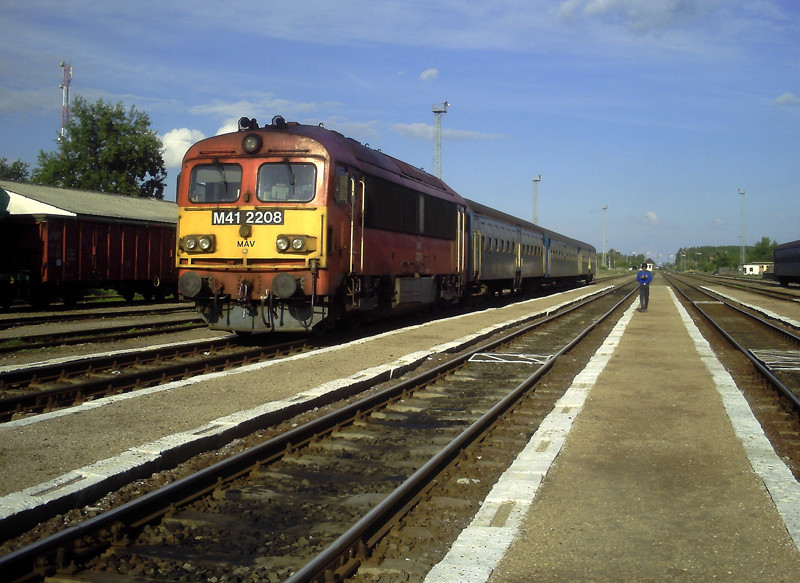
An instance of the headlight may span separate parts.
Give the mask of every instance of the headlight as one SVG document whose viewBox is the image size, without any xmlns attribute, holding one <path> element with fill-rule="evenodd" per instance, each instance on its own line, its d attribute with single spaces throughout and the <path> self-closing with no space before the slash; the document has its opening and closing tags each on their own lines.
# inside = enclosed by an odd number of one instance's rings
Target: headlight
<svg viewBox="0 0 800 583">
<path fill-rule="evenodd" d="M 255 153 L 261 148 L 262 142 L 261 136 L 254 134 L 249 134 L 243 139 L 242 146 L 246 153 L 251 154 Z"/>
<path fill-rule="evenodd" d="M 307 255 L 317 250 L 317 238 L 306 235 L 279 235 L 276 240 L 276 246 L 279 253 L 295 253 Z"/>
<path fill-rule="evenodd" d="M 214 251 L 215 243 L 215 239 L 214 235 L 190 235 L 183 238 L 181 244 L 184 251 L 188 253 L 210 253 Z"/>
<path fill-rule="evenodd" d="M 213 240 L 208 236 L 204 236 L 199 239 L 198 245 L 201 251 L 207 252 L 212 249 L 213 245 Z"/>
</svg>

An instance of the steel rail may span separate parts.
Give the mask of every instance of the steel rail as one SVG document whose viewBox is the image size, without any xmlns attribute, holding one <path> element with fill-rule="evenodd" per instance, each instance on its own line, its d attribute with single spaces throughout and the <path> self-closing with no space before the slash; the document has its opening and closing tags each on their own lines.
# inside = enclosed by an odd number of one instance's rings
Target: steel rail
<svg viewBox="0 0 800 583">
<path fill-rule="evenodd" d="M 99 329 L 102 333 L 97 335 L 98 330 L 81 330 L 48 334 L 34 335 L 2 340 L 7 344 L 0 346 L 0 353 L 17 352 L 23 350 L 84 343 L 94 343 L 161 334 L 172 332 L 190 330 L 205 327 L 205 323 L 193 318 L 182 321 L 176 321 L 160 323 L 129 324 L 120 326 L 106 327 Z M 16 344 L 9 342 L 11 340 L 18 340 Z"/>
<path fill-rule="evenodd" d="M 482 435 L 548 371 L 552 368 L 557 359 L 568 352 L 614 312 L 638 290 L 634 289 L 597 320 L 587 327 L 520 384 L 452 441 L 336 540 L 313 559 L 287 579 L 285 583 L 306 583 L 322 577 L 319 581 L 330 581 L 343 572 L 330 573 L 331 566 L 341 562 L 341 557 L 348 555 L 352 561 L 338 567 L 345 571 L 352 571 L 363 558 L 363 549 L 373 546 L 377 541 L 369 541 L 372 537 L 422 493 L 435 477 L 458 456 L 460 452 Z M 469 357 L 478 352 L 487 352 L 496 346 L 479 348 L 470 352 Z M 514 334 L 515 338 L 530 331 L 530 326 Z M 503 339 L 495 345 L 504 344 L 508 339 Z"/>
<path fill-rule="evenodd" d="M 543 324 L 552 321 L 584 306 L 592 300 L 587 300 L 535 321 L 501 338 L 482 343 L 464 353 L 421 373 L 295 428 L 186 477 L 177 480 L 145 495 L 13 552 L 0 558 L 0 570 L 12 583 L 19 583 L 44 577 L 56 569 L 66 569 L 80 551 L 62 551 L 77 541 L 101 531 L 119 531 L 124 538 L 124 529 L 114 525 L 127 525 L 132 528 L 137 528 L 163 515 L 176 506 L 187 503 L 212 491 L 225 482 L 252 471 L 253 466 L 274 460 L 376 409 L 462 366 L 475 354 L 499 347 Z M 635 292 L 631 291 L 599 320 L 588 327 L 562 350 L 559 355 L 571 348 Z M 493 407 L 492 411 L 507 410 L 511 401 L 508 397 Z M 391 379 L 391 373 L 387 371 L 381 379 L 362 382 L 363 387 Z M 409 488 L 423 476 L 418 472 L 404 483 Z M 431 468 L 437 465 L 445 454 L 441 454 L 423 466 Z M 594 300 L 614 292 L 613 289 L 592 298 Z M 471 441 L 475 438 L 462 434 L 458 439 Z M 362 530 L 367 526 L 363 519 L 357 523 Z M 477 432 L 477 425 L 467 432 Z M 406 496 L 398 493 L 393 498 Z M 374 511 L 367 516 L 375 517 Z M 550 366 L 556 361 L 553 356 Z M 376 508 L 387 508 L 382 504 Z"/>
<path fill-rule="evenodd" d="M 695 274 L 689 277 L 695 279 L 750 293 L 784 301 L 796 302 L 800 301 L 800 295 L 786 291 L 782 288 L 766 287 L 759 286 L 759 282 L 754 281 L 750 282 L 725 277 L 721 278 Z"/>
<path fill-rule="evenodd" d="M 101 319 L 105 318 L 157 316 L 180 313 L 191 314 L 194 310 L 194 306 L 185 305 L 168 305 L 164 308 L 141 306 L 145 309 L 137 309 L 136 305 L 132 306 L 128 305 L 122 310 L 112 304 L 104 304 L 72 310 L 51 309 L 48 313 L 44 313 L 28 310 L 28 312 L 13 311 L 0 313 L 0 330 L 6 330 L 12 328 L 24 326 L 33 326 L 53 323 L 76 322 Z"/>
<path fill-rule="evenodd" d="M 800 411 L 800 398 L 771 372 L 749 349 L 743 346 L 705 311 L 687 296 L 679 287 L 672 284 L 675 289 L 691 304 L 733 347 L 740 351 L 767 380 L 777 388 L 779 392 L 789 399 L 796 410 Z M 800 337 L 774 325 L 767 321 L 743 310 L 736 306 L 722 299 L 717 298 L 703 290 L 695 289 L 708 296 L 718 300 L 736 311 L 761 323 L 775 332 L 779 333 L 800 343 Z"/>
<path fill-rule="evenodd" d="M 255 347 L 215 356 L 211 356 L 192 361 L 159 366 L 147 370 L 120 374 L 105 378 L 86 381 L 65 387 L 57 387 L 40 391 L 33 391 L 0 399 L 0 422 L 10 420 L 13 415 L 22 412 L 39 412 L 61 406 L 67 406 L 79 400 L 100 395 L 116 394 L 147 386 L 152 386 L 184 378 L 196 373 L 224 369 L 235 363 L 243 363 L 286 354 L 292 354 L 308 346 L 306 339 L 262 347 Z M 53 372 L 63 365 L 48 365 L 42 368 L 25 371 L 14 371 L 0 374 L 0 382 L 8 382 L 27 373 Z M 128 366 L 144 359 L 143 355 L 152 358 L 156 349 L 132 353 L 127 357 Z M 217 340 L 205 345 L 205 349 L 228 345 L 228 340 Z M 99 357 L 89 360 L 88 364 L 97 364 L 101 358 L 107 363 L 109 359 L 113 360 L 126 355 L 115 355 L 111 357 Z M 70 366 L 71 371 L 86 361 L 78 361 Z M 174 348 L 166 352 L 175 352 Z"/>
</svg>

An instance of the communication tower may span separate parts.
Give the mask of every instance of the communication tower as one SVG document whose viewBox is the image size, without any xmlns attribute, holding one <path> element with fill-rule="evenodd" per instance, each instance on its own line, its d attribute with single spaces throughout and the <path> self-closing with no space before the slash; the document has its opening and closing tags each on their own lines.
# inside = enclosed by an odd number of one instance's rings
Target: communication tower
<svg viewBox="0 0 800 583">
<path fill-rule="evenodd" d="M 60 64 L 62 71 L 62 84 L 59 86 L 62 91 L 62 118 L 60 136 L 60 141 L 64 139 L 67 125 L 70 120 L 70 86 L 72 78 L 72 66 L 63 61 Z"/>
<path fill-rule="evenodd" d="M 441 179 L 442 175 L 441 162 L 441 118 L 442 114 L 446 113 L 450 104 L 446 101 L 442 104 L 434 104 L 432 107 L 436 122 L 434 136 L 434 175 Z"/>
</svg>

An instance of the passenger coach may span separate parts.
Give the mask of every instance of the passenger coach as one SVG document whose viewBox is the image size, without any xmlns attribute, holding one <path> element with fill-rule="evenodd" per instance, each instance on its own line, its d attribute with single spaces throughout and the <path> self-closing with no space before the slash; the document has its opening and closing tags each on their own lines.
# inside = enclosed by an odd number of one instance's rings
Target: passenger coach
<svg viewBox="0 0 800 583">
<path fill-rule="evenodd" d="M 595 272 L 596 251 L 593 246 L 565 236 L 468 199 L 469 252 L 468 257 L 468 286 L 471 293 L 495 293 L 507 290 L 531 293 L 546 287 L 575 285 L 579 283 L 591 283 Z"/>
<path fill-rule="evenodd" d="M 800 284 L 800 240 L 782 244 L 777 246 L 774 251 L 774 272 L 775 278 L 781 286 L 786 287 L 791 283 L 795 283 Z"/>
</svg>

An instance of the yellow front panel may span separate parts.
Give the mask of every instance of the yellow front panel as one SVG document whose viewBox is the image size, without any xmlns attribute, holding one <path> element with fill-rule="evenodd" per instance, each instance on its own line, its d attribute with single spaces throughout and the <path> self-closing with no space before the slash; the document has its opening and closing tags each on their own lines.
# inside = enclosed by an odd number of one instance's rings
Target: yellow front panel
<svg viewBox="0 0 800 583">
<path fill-rule="evenodd" d="M 286 208 L 246 207 L 242 206 L 212 209 L 184 208 L 178 210 L 178 260 L 181 267 L 214 265 L 220 268 L 250 268 L 289 265 L 295 267 L 301 262 L 306 266 L 311 259 L 320 260 L 320 267 L 325 267 L 327 209 L 318 207 Z M 190 253 L 183 249 L 182 241 L 190 235 L 215 235 L 215 249 L 210 252 Z M 280 235 L 305 237 L 309 247 L 301 252 L 288 251 L 283 253 L 278 251 L 276 241 Z"/>
</svg>

